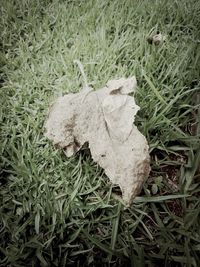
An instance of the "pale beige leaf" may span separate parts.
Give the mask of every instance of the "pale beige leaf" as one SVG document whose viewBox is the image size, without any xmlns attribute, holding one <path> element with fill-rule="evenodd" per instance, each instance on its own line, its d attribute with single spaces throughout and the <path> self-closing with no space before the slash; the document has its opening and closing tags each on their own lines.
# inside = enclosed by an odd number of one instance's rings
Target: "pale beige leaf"
<svg viewBox="0 0 200 267">
<path fill-rule="evenodd" d="M 45 135 L 58 147 L 63 148 L 67 157 L 71 156 L 78 151 L 82 147 L 84 143 L 88 142 L 93 160 L 99 164 L 104 169 L 106 174 L 110 179 L 113 184 L 119 185 L 122 191 L 122 196 L 126 204 L 130 205 L 133 198 L 140 192 L 144 179 L 148 177 L 150 169 L 149 162 L 148 144 L 144 136 L 138 131 L 137 127 L 133 124 L 135 116 L 139 108 L 135 103 L 134 97 L 127 95 L 134 92 L 136 87 L 136 81 L 135 76 L 127 79 L 123 78 L 116 80 L 109 81 L 105 87 L 96 91 L 92 91 L 88 88 L 76 94 L 68 94 L 58 99 L 51 108 L 45 126 L 46 131 Z"/>
</svg>

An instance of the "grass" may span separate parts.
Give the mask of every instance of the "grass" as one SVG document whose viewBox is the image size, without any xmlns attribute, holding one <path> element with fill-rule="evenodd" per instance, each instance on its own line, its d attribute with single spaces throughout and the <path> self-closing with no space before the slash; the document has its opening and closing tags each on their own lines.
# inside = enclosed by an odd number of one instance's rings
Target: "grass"
<svg viewBox="0 0 200 267">
<path fill-rule="evenodd" d="M 198 267 L 200 260 L 200 190 L 199 186 L 200 176 L 200 107 L 200 50 L 199 45 L 200 5 L 198 0 L 179 1 L 145 0 L 102 1 L 98 0 L 76 1 L 1 0 L 1 50 L 0 107 L 1 139 L 0 150 L 1 158 L 0 215 L 0 266 L 153 266 L 179 266 Z M 43 137 L 43 126 L 50 103 L 60 95 L 80 91 L 83 80 L 74 60 L 82 61 L 89 84 L 97 89 L 104 85 L 109 79 L 118 77 L 136 75 L 138 82 L 136 100 L 141 109 L 137 117 L 137 126 L 147 138 L 150 146 L 152 170 L 140 196 L 136 198 L 132 206 L 125 210 L 120 200 L 118 187 L 112 187 L 102 171 L 84 151 L 67 160 L 62 151 L 57 150 Z M 165 43 L 158 46 L 150 45 L 146 40 L 150 32 L 159 31 L 167 36 Z"/>
</svg>

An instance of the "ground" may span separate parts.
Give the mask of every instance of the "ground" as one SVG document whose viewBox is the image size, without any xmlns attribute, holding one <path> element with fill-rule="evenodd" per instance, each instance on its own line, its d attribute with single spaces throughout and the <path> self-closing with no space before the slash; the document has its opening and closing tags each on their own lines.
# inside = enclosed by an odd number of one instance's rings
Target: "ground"
<svg viewBox="0 0 200 267">
<path fill-rule="evenodd" d="M 199 186 L 200 178 L 200 109 L 200 45 L 200 4 L 198 0 L 179 1 L 147 0 L 100 0 L 55 1 L 1 0 L 1 31 L 0 124 L 1 135 L 0 152 L 1 159 L 0 200 L 0 266 L 153 266 L 199 266 L 200 258 L 200 190 Z M 110 79 L 135 75 L 138 82 L 136 101 L 141 108 L 137 116 L 136 124 L 140 130 L 148 139 L 151 157 L 151 175 L 144 185 L 141 193 L 130 208 L 125 210 L 120 200 L 119 188 L 111 186 L 102 169 L 92 162 L 90 155 L 84 151 L 69 159 L 43 136 L 43 127 L 49 106 L 59 95 L 79 91 L 83 84 L 83 78 L 74 60 L 81 60 L 89 83 L 95 90 L 103 86 Z M 166 40 L 158 45 L 150 44 L 147 40 L 150 34 L 159 32 L 166 36 Z"/>
</svg>

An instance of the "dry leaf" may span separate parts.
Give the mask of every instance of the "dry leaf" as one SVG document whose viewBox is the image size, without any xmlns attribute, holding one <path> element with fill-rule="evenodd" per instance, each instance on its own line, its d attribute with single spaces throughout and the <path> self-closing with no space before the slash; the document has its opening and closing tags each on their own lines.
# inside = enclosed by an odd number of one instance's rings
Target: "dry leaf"
<svg viewBox="0 0 200 267">
<path fill-rule="evenodd" d="M 113 184 L 119 185 L 122 191 L 122 197 L 126 204 L 130 205 L 134 197 L 140 192 L 144 179 L 148 177 L 150 169 L 149 162 L 148 144 L 145 137 L 138 131 L 137 127 L 133 124 L 135 115 L 140 108 L 135 104 L 134 97 L 127 95 L 134 92 L 136 87 L 136 81 L 135 76 L 127 79 L 123 78 L 109 81 L 105 87 L 96 91 L 87 88 L 76 94 L 69 94 L 62 97 L 58 98 L 51 108 L 45 125 L 45 134 L 49 139 L 53 141 L 54 145 L 63 149 L 67 157 L 71 156 L 79 150 L 88 141 L 93 160 L 99 164 L 104 169 L 106 174 L 110 179 Z"/>
</svg>

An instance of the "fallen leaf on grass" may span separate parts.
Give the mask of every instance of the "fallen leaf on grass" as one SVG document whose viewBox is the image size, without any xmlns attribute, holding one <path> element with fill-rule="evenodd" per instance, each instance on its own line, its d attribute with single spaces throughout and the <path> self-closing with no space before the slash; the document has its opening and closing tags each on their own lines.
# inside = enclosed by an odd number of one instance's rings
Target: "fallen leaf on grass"
<svg viewBox="0 0 200 267">
<path fill-rule="evenodd" d="M 66 95 L 57 99 L 50 109 L 48 117 L 45 123 L 45 135 L 53 142 L 55 146 L 63 149 L 67 157 L 74 155 L 88 141 L 93 160 L 103 168 L 113 184 L 119 185 L 122 191 L 122 196 L 125 203 L 129 206 L 133 199 L 140 191 L 145 178 L 148 177 L 150 171 L 148 145 L 145 137 L 139 131 L 133 123 L 136 114 L 139 108 L 135 103 L 134 97 L 128 94 L 135 92 L 136 86 L 136 81 L 135 76 L 127 79 L 123 78 L 109 81 L 104 88 L 94 91 L 90 88 L 83 89 L 80 93 Z"/>
</svg>

